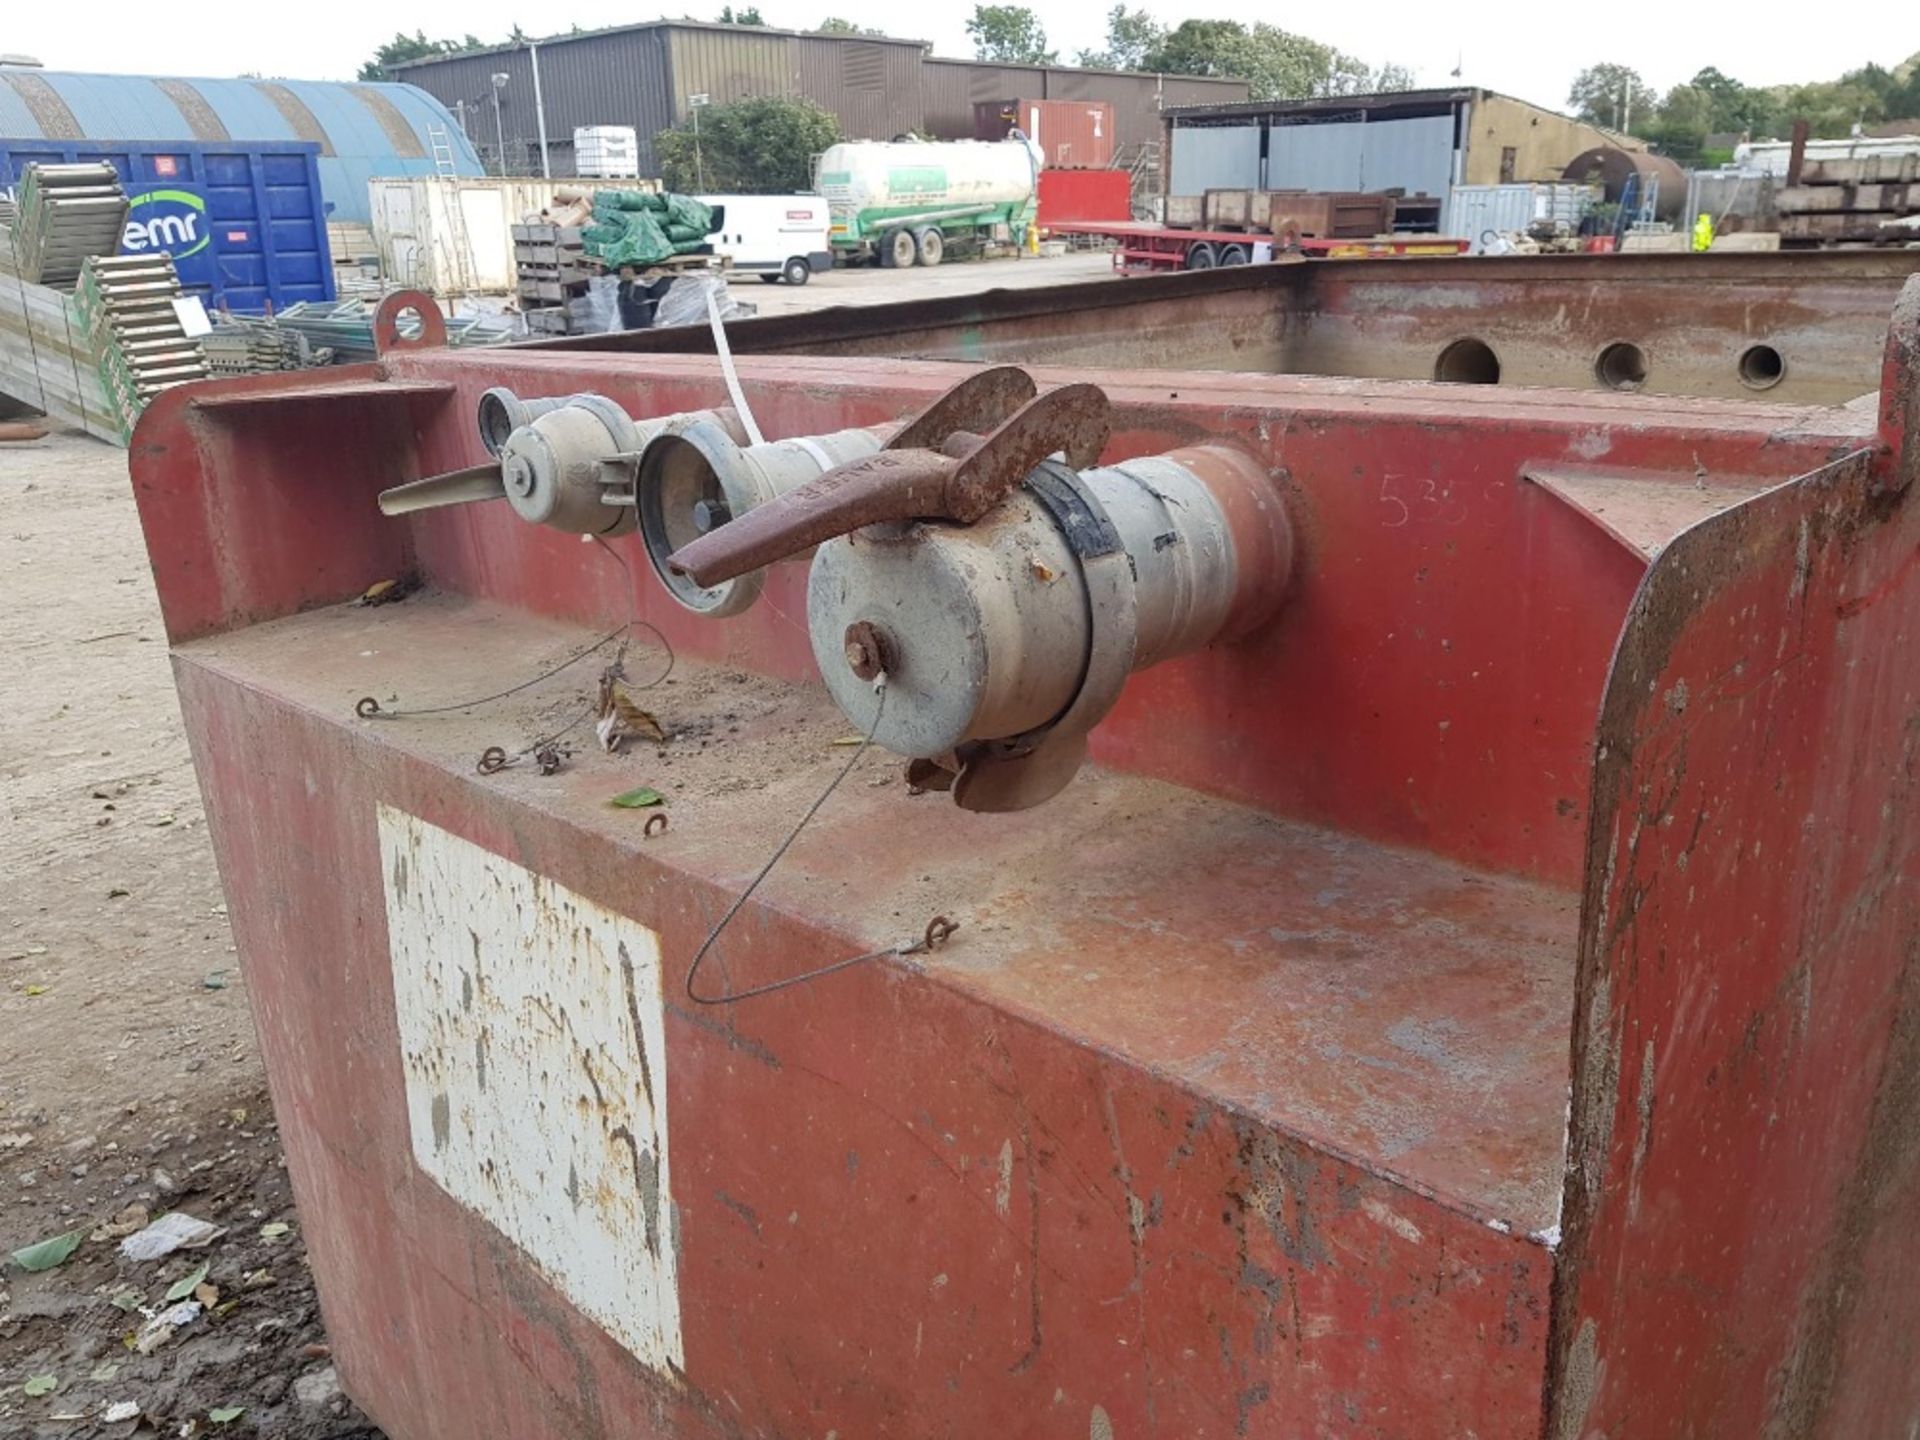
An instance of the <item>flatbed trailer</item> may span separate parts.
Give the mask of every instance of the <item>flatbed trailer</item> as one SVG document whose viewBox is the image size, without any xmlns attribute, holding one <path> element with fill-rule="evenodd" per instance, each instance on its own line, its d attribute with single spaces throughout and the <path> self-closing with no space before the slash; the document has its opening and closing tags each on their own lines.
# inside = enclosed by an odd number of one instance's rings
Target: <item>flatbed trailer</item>
<svg viewBox="0 0 1920 1440">
<path fill-rule="evenodd" d="M 1115 268 L 1127 271 L 1201 270 L 1252 263 L 1258 246 L 1267 246 L 1271 258 L 1294 254 L 1311 258 L 1388 258 L 1449 256 L 1462 254 L 1471 246 L 1468 240 L 1409 235 L 1356 239 L 1274 236 L 1261 232 L 1177 229 L 1141 222 L 1073 222 L 1048 226 L 1053 235 L 1079 235 L 1108 238 L 1119 242 L 1114 254 Z"/>
</svg>

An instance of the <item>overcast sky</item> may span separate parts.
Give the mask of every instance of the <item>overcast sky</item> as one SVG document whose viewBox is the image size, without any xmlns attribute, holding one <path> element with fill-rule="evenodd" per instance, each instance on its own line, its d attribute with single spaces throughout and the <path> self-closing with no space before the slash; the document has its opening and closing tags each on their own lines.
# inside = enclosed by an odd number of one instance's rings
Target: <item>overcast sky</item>
<svg viewBox="0 0 1920 1440">
<path fill-rule="evenodd" d="M 1457 63 L 1466 81 L 1553 106 L 1563 105 L 1573 74 L 1594 61 L 1617 60 L 1636 66 L 1651 84 L 1663 90 L 1710 64 L 1754 86 L 1831 77 L 1870 61 L 1891 65 L 1920 49 L 1920 6 L 1909 0 L 1863 0 L 1814 11 L 1775 0 L 1733 4 L 1694 0 L 1617 0 L 1611 5 L 1517 5 L 1477 0 L 1368 0 L 1278 9 L 1254 0 L 1163 0 L 1147 7 L 1168 23 L 1195 16 L 1274 21 L 1378 64 L 1389 60 L 1410 66 L 1422 84 L 1447 85 Z M 0 50 L 31 54 L 53 69 L 225 77 L 248 71 L 289 78 L 347 78 L 394 29 L 503 39 L 516 21 L 529 33 L 630 23 L 653 17 L 643 8 L 607 0 L 386 0 L 377 4 L 334 5 L 308 0 L 194 0 L 181 7 L 144 0 L 95 0 L 87 5 L 1 0 Z M 769 24 L 808 29 L 828 14 L 932 43 L 939 55 L 971 55 L 963 24 L 972 3 L 907 7 L 889 0 L 759 0 Z M 1082 47 L 1102 44 L 1108 0 L 1045 0 L 1035 6 L 1064 61 Z M 717 4 L 699 9 L 694 18 L 712 18 Z"/>
</svg>

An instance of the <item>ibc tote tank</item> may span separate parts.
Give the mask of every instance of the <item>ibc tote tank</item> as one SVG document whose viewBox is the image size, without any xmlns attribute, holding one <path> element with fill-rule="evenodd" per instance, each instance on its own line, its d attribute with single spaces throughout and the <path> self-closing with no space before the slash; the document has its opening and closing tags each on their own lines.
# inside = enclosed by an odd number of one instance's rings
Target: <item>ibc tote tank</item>
<svg viewBox="0 0 1920 1440">
<path fill-rule="evenodd" d="M 1027 141 L 1023 138 L 997 142 L 844 142 L 830 147 L 820 159 L 819 190 L 828 201 L 836 227 L 846 223 L 851 236 L 884 228 L 886 221 L 978 206 L 994 206 L 998 213 L 985 219 L 1004 221 L 1010 213 L 1033 203 L 1040 160 Z"/>
</svg>

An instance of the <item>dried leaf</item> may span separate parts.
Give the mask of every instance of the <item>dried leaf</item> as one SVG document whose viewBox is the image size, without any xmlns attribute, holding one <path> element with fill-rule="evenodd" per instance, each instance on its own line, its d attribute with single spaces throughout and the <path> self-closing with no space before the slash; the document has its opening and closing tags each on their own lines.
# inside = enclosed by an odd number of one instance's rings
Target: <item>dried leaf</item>
<svg viewBox="0 0 1920 1440">
<path fill-rule="evenodd" d="M 240 1417 L 244 1412 L 244 1407 L 233 1406 L 211 1409 L 208 1413 L 209 1420 L 216 1424 L 227 1424 Z"/>
<path fill-rule="evenodd" d="M 25 986 L 25 994 L 30 997 L 36 997 L 47 993 L 48 986 L 41 984 L 29 984 Z"/>
<path fill-rule="evenodd" d="M 290 1233 L 291 1227 L 283 1222 L 271 1222 L 261 1227 L 259 1234 L 261 1239 L 270 1241 L 277 1240 L 284 1237 Z"/>
<path fill-rule="evenodd" d="M 120 1368 L 118 1362 L 108 1361 L 96 1365 L 89 1373 L 89 1380 L 105 1383 L 112 1380 L 117 1374 Z"/>
<path fill-rule="evenodd" d="M 26 1272 L 39 1272 L 49 1270 L 63 1263 L 77 1250 L 85 1237 L 85 1230 L 77 1230 L 49 1239 L 12 1252 L 12 1262 Z"/>
<path fill-rule="evenodd" d="M 358 604 L 373 606 L 399 602 L 412 593 L 413 586 L 403 581 L 389 579 L 376 582 L 367 589 L 359 598 Z"/>
<path fill-rule="evenodd" d="M 130 1287 L 123 1287 L 108 1297 L 110 1303 L 122 1311 L 131 1313 L 140 1309 L 143 1303 L 142 1294 Z"/>
<path fill-rule="evenodd" d="M 189 1299 L 206 1278 L 210 1269 L 210 1263 L 203 1263 L 190 1274 L 172 1285 L 165 1294 L 165 1301 L 169 1304 Z"/>
<path fill-rule="evenodd" d="M 40 1374 L 28 1378 L 22 1386 L 23 1393 L 29 1397 L 37 1397 L 55 1392 L 59 1386 L 58 1377 L 52 1374 Z"/>
<path fill-rule="evenodd" d="M 601 678 L 596 730 L 604 749 L 610 752 L 618 751 L 623 741 L 629 738 L 643 738 L 659 743 L 668 740 L 668 734 L 655 716 L 638 705 L 611 673 L 604 673 Z"/>
<path fill-rule="evenodd" d="M 657 791 L 648 787 L 639 787 L 612 797 L 609 803 L 617 807 L 631 809 L 651 807 L 664 804 L 664 797 Z"/>
<path fill-rule="evenodd" d="M 132 1348 L 143 1354 L 150 1354 L 168 1343 L 178 1330 L 192 1323 L 203 1314 L 202 1306 L 188 1299 L 161 1311 L 143 1324 L 139 1331 L 129 1342 Z"/>
<path fill-rule="evenodd" d="M 209 1310 L 213 1309 L 218 1303 L 221 1293 L 217 1287 L 210 1284 L 203 1283 L 196 1286 L 192 1292 L 193 1298 Z"/>
</svg>

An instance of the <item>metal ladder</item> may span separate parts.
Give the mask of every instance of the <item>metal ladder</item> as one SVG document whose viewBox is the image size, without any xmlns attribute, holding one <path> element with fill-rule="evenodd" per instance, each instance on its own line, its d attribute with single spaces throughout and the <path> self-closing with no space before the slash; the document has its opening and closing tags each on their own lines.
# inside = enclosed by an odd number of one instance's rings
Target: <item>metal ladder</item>
<svg viewBox="0 0 1920 1440">
<path fill-rule="evenodd" d="M 1157 141 L 1140 142 L 1129 168 L 1131 205 L 1136 214 L 1151 203 L 1151 197 L 1159 193 L 1159 179 L 1161 171 L 1161 143 Z"/>
<path fill-rule="evenodd" d="M 437 176 L 443 183 L 449 222 L 446 245 L 449 259 L 450 295 L 464 295 L 473 288 L 473 261 L 470 238 L 465 220 L 456 157 L 444 126 L 434 125 L 428 131 Z"/>
</svg>

